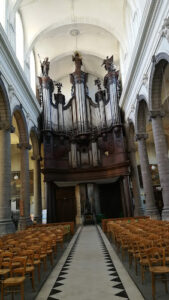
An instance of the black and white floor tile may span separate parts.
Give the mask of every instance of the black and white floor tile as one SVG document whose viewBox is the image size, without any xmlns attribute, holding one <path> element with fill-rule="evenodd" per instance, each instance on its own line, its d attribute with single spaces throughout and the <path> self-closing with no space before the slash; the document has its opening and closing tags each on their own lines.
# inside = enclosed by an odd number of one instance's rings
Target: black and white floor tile
<svg viewBox="0 0 169 300">
<path fill-rule="evenodd" d="M 101 246 L 103 253 L 106 265 L 107 265 L 109 275 L 111 279 L 110 279 L 112 283 L 113 292 L 114 296 L 116 296 L 120 297 L 124 299 L 129 299 L 124 287 L 119 276 L 115 267 L 113 263 L 110 255 L 106 247 L 102 237 L 99 231 L 98 230 L 98 234 L 101 241 Z M 116 289 L 120 289 L 119 290 L 116 294 Z"/>
<path fill-rule="evenodd" d="M 73 256 L 75 249 L 80 233 L 80 231 L 76 239 L 72 248 L 69 253 L 65 262 L 53 287 L 48 298 L 48 300 L 54 300 L 52 299 L 59 300 L 58 295 L 58 294 L 62 292 L 64 284 L 64 280 L 66 279 L 66 275 L 68 274 L 70 266 L 71 266 L 71 261 L 72 263 Z"/>
<path fill-rule="evenodd" d="M 114 266 L 110 256 L 107 250 L 103 240 L 98 230 L 98 236 L 100 241 L 100 245 L 96 245 L 99 246 L 102 253 L 102 260 L 103 258 L 107 269 L 107 280 L 111 281 L 112 289 L 112 291 L 111 289 L 113 299 L 129 299 L 124 288 L 116 270 Z M 80 234 L 79 234 L 69 254 L 53 287 L 48 298 L 48 300 L 53 300 L 53 299 L 57 300 L 64 299 L 64 289 L 66 285 L 66 280 L 68 280 L 68 275 L 70 271 L 70 268 L 74 268 L 72 263 L 76 249 Z M 90 232 L 91 232 L 91 228 L 86 227 L 82 230 L 86 230 Z M 96 231 L 96 227 L 91 227 L 93 228 L 95 232 Z M 98 282 L 99 285 L 102 285 L 102 282 Z M 77 274 L 78 278 L 82 274 Z M 95 240 L 98 239 L 96 235 Z M 87 265 L 88 261 L 86 261 Z M 94 275 L 93 273 L 93 277 L 94 279 Z M 105 293 L 106 295 L 106 291 L 105 289 Z M 97 252 L 97 247 L 96 250 Z M 84 269 L 84 264 L 83 267 Z"/>
<path fill-rule="evenodd" d="M 48 300 L 100 300 L 123 300 L 127 299 L 134 300 L 143 300 L 137 289 L 125 271 L 123 266 L 117 264 L 117 260 L 116 257 L 112 259 L 112 248 L 109 248 L 109 244 L 107 244 L 107 240 L 100 229 L 95 226 L 84 226 L 79 233 L 70 247 L 60 265 L 56 266 L 56 272 L 55 269 L 47 281 L 36 299 L 37 300 L 47 299 Z M 125 279 L 122 280 L 123 274 L 125 272 Z M 120 277 L 119 274 L 119 266 L 120 266 Z"/>
</svg>

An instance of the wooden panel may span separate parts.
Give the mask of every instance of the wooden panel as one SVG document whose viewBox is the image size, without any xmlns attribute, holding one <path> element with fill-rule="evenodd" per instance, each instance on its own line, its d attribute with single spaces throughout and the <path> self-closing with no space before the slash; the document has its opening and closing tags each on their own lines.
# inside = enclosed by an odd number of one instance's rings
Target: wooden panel
<svg viewBox="0 0 169 300">
<path fill-rule="evenodd" d="M 121 199 L 120 182 L 118 181 L 119 182 L 109 184 L 99 185 L 100 199 L 101 209 L 102 215 L 103 213 L 106 218 L 113 218 L 123 217 L 122 204 Z"/>
<path fill-rule="evenodd" d="M 93 168 L 79 169 L 60 170 L 46 169 L 41 171 L 44 173 L 44 180 L 47 181 L 63 181 L 67 182 L 72 181 L 84 181 L 101 179 L 118 177 L 119 176 L 129 175 L 129 171 L 128 166 L 129 168 L 129 163 L 127 160 L 125 163 L 121 164 L 116 164 L 112 166 L 110 166 L 106 168 L 101 168 L 97 167 Z"/>
<path fill-rule="evenodd" d="M 56 191 L 56 222 L 62 222 L 75 221 L 76 212 L 75 193 L 74 187 L 69 187 L 65 188 L 65 187 L 63 188 L 57 188 Z"/>
</svg>

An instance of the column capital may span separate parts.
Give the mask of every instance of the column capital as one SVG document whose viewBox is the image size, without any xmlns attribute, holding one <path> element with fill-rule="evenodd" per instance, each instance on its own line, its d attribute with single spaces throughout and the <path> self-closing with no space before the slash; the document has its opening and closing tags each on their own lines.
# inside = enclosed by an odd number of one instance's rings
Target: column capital
<svg viewBox="0 0 169 300">
<path fill-rule="evenodd" d="M 31 159 L 34 160 L 38 161 L 42 161 L 42 157 L 39 155 L 35 155 L 31 156 Z"/>
<path fill-rule="evenodd" d="M 11 133 L 15 131 L 13 131 L 14 127 L 11 125 L 10 124 L 8 121 L 3 121 L 5 122 L 1 121 L 0 124 L 0 130 L 4 130 L 12 132 Z"/>
<path fill-rule="evenodd" d="M 26 150 L 31 150 L 32 146 L 28 143 L 20 143 L 16 145 L 18 146 L 17 147 L 20 149 L 26 149 L 24 150 L 28 149 Z"/>
<path fill-rule="evenodd" d="M 146 140 L 148 138 L 148 134 L 144 133 L 137 133 L 136 136 L 136 141 L 140 140 L 144 140 L 142 139 Z"/>
<path fill-rule="evenodd" d="M 165 112 L 159 109 L 160 110 L 150 110 L 150 119 L 156 118 L 159 117 L 163 118 L 165 116 Z"/>
</svg>

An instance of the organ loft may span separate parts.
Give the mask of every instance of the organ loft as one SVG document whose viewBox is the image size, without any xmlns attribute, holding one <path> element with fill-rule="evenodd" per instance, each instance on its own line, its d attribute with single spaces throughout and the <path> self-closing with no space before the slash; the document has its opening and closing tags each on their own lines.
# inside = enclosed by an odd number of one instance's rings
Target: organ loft
<svg viewBox="0 0 169 300">
<path fill-rule="evenodd" d="M 81 223 L 86 213 L 93 215 L 102 213 L 109 217 L 110 210 L 116 217 L 121 210 L 124 216 L 131 215 L 132 211 L 131 196 L 129 182 L 129 164 L 126 149 L 125 134 L 119 102 L 121 87 L 119 77 L 119 73 L 116 69 L 113 61 L 113 57 L 108 57 L 102 62 L 106 73 L 103 82 L 98 78 L 92 83 L 98 88 L 94 99 L 89 98 L 88 79 L 88 74 L 82 70 L 82 57 L 76 52 L 72 58 L 75 68 L 74 72 L 70 74 L 71 90 L 71 99 L 66 99 L 62 92 L 62 84 L 54 81 L 49 77 L 50 63 L 47 57 L 41 64 L 42 76 L 39 76 L 42 107 L 42 129 L 41 133 L 43 142 L 44 162 L 42 170 L 47 189 L 47 214 L 48 222 L 67 221 L 74 219 L 77 223 Z M 111 189 L 111 200 L 108 194 Z M 113 194 L 118 196 L 113 199 Z M 103 195 L 107 200 L 103 200 Z"/>
</svg>

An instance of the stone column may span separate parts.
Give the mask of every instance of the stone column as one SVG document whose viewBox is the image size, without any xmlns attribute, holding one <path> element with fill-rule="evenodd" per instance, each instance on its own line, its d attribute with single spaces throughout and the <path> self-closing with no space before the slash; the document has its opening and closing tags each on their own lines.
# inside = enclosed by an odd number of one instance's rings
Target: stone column
<svg viewBox="0 0 169 300">
<path fill-rule="evenodd" d="M 47 189 L 46 185 L 47 185 L 45 181 L 44 183 L 44 176 L 45 175 L 41 174 L 42 178 L 41 176 L 41 185 L 42 199 L 42 210 L 48 209 L 47 208 Z"/>
<path fill-rule="evenodd" d="M 155 219 L 159 219 L 160 217 L 159 213 L 155 205 L 154 193 L 153 191 L 152 178 L 149 165 L 148 152 L 147 154 L 146 140 L 148 136 L 148 135 L 143 133 L 142 135 L 141 133 L 136 135 L 136 139 L 138 143 L 138 148 L 140 159 L 141 171 L 143 183 L 144 190 L 146 201 L 146 215 L 150 216 L 150 217 Z"/>
<path fill-rule="evenodd" d="M 99 189 L 97 184 L 94 184 L 94 199 L 95 211 L 96 215 L 101 214 L 100 199 L 99 193 Z"/>
<path fill-rule="evenodd" d="M 7 130 L 2 128 L 0 131 L 0 184 L 0 235 L 11 233 L 15 231 L 15 227 L 12 221 L 11 216 L 11 205 L 10 201 L 11 193 L 11 154 L 10 135 L 10 131 L 8 128 Z"/>
<path fill-rule="evenodd" d="M 123 179 L 122 181 L 121 179 L 120 184 L 121 196 L 122 204 L 123 216 L 126 217 L 127 217 L 127 210 L 125 198 L 124 191 Z"/>
<path fill-rule="evenodd" d="M 80 189 L 80 185 L 76 185 L 75 188 L 76 205 L 76 212 L 77 210 L 76 219 L 76 225 L 78 225 L 82 224 L 81 208 L 81 196 Z"/>
<path fill-rule="evenodd" d="M 128 176 L 125 176 L 123 180 L 124 191 L 125 201 L 127 212 L 127 217 L 129 217 L 133 216 L 133 209 L 131 199 L 131 195 L 129 187 L 129 180 Z"/>
<path fill-rule="evenodd" d="M 34 195 L 34 220 L 38 223 L 42 223 L 42 205 L 41 188 L 41 180 L 40 163 L 40 157 L 38 156 L 33 156 L 32 158 L 34 161 Z"/>
<path fill-rule="evenodd" d="M 162 213 L 162 219 L 167 220 L 169 220 L 169 166 L 168 149 L 165 136 L 162 121 L 162 117 L 165 115 L 158 111 L 151 111 L 151 116 L 153 133 L 155 146 L 157 163 L 159 172 L 160 182 L 162 190 L 163 201 L 164 205 Z"/>
<path fill-rule="evenodd" d="M 91 213 L 94 213 L 94 184 L 92 183 L 88 183 L 87 186 L 87 197 L 90 205 Z"/>
<path fill-rule="evenodd" d="M 129 150 L 129 154 L 131 166 L 131 178 L 133 190 L 134 202 L 134 216 L 140 216 L 144 215 L 144 210 L 142 206 L 141 200 L 140 189 L 139 179 L 137 166 L 136 157 L 136 148 L 134 144 L 134 142 L 132 146 L 130 143 Z"/>
<path fill-rule="evenodd" d="M 31 146 L 27 143 L 21 143 L 17 145 L 20 150 L 21 158 L 21 169 L 20 176 L 21 182 L 20 201 L 19 205 L 20 211 L 20 216 L 19 220 L 18 229 L 22 230 L 26 228 L 26 226 L 31 224 L 30 213 L 30 187 L 29 168 L 29 152 L 28 152 L 31 148 Z"/>
</svg>

